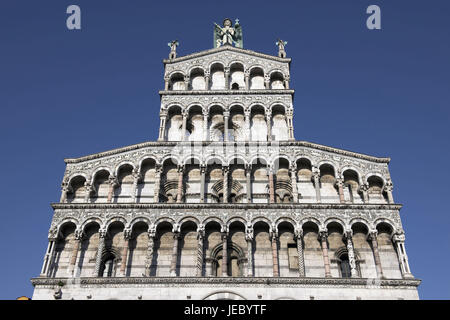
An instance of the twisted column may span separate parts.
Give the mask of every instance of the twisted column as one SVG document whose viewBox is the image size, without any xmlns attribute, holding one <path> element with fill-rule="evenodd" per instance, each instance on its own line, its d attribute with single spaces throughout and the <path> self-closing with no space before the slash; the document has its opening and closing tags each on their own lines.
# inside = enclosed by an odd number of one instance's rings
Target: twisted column
<svg viewBox="0 0 450 320">
<path fill-rule="evenodd" d="M 250 121 L 250 110 L 246 110 L 244 111 L 245 121 L 245 141 L 247 141 L 247 142 L 251 140 Z"/>
<path fill-rule="evenodd" d="M 367 183 L 363 183 L 365 184 L 360 185 L 359 190 L 360 188 L 360 191 L 363 195 L 363 199 L 364 203 L 369 203 L 368 193 L 369 185 Z"/>
<path fill-rule="evenodd" d="M 324 261 L 325 273 L 325 277 L 331 277 L 330 264 L 328 253 L 327 237 L 328 237 L 327 231 L 324 230 L 319 232 L 319 236 L 321 244 L 323 257 Z"/>
<path fill-rule="evenodd" d="M 225 67 L 224 69 L 225 85 L 225 90 L 229 90 L 230 89 L 229 82 L 230 69 L 229 67 Z"/>
<path fill-rule="evenodd" d="M 305 268 L 304 259 L 303 240 L 303 231 L 299 226 L 295 231 L 295 236 L 297 245 L 298 257 L 298 259 L 299 277 L 305 277 Z"/>
<path fill-rule="evenodd" d="M 209 140 L 208 137 L 208 111 L 206 110 L 207 111 L 203 111 L 203 129 L 202 127 L 203 135 L 203 141 L 207 141 Z"/>
<path fill-rule="evenodd" d="M 229 168 L 228 166 L 224 166 L 222 167 L 223 175 L 223 203 L 228 203 L 228 178 Z"/>
<path fill-rule="evenodd" d="M 99 244 L 98 246 L 96 259 L 93 277 L 98 277 L 101 275 L 99 274 L 102 261 L 102 255 L 105 245 L 105 240 L 107 233 L 108 232 L 104 229 L 100 229 L 99 232 Z"/>
<path fill-rule="evenodd" d="M 156 226 L 154 225 L 150 225 L 148 231 L 148 245 L 146 254 L 145 267 L 145 276 L 150 276 L 151 274 L 151 267 L 153 258 L 154 248 L 154 242 L 156 235 Z"/>
<path fill-rule="evenodd" d="M 249 82 L 250 76 L 250 70 L 246 69 L 244 72 L 245 89 L 246 90 L 250 90 L 250 86 Z"/>
<path fill-rule="evenodd" d="M 205 90 L 209 90 L 210 80 L 210 71 L 208 70 L 206 71 L 205 72 Z"/>
<path fill-rule="evenodd" d="M 378 278 L 384 278 L 381 262 L 381 261 L 378 248 L 377 236 L 377 232 L 378 231 L 374 230 L 369 232 L 368 239 L 371 241 L 375 264 Z"/>
<path fill-rule="evenodd" d="M 350 267 L 351 269 L 351 277 L 354 278 L 358 277 L 358 274 L 356 266 L 356 262 L 353 244 L 352 238 L 353 234 L 353 230 L 347 230 L 344 235 L 346 242 L 347 249 Z"/>
<path fill-rule="evenodd" d="M 264 79 L 265 89 L 270 89 L 270 76 L 268 75 L 264 75 Z"/>
<path fill-rule="evenodd" d="M 272 140 L 272 134 L 271 115 L 269 111 L 267 111 L 265 115 L 266 119 L 267 129 L 267 141 L 271 142 Z"/>
<path fill-rule="evenodd" d="M 294 136 L 293 125 L 293 112 L 292 110 L 288 110 L 287 115 L 288 130 L 289 136 L 289 140 L 293 141 L 294 140 L 295 140 Z"/>
<path fill-rule="evenodd" d="M 120 268 L 120 275 L 122 276 L 126 276 L 126 270 L 128 259 L 129 242 L 131 235 L 131 230 L 129 229 L 125 229 L 124 232 L 124 245 L 122 251 L 122 260 Z"/>
<path fill-rule="evenodd" d="M 189 86 L 190 78 L 188 75 L 185 75 L 184 78 L 184 86 L 186 91 L 189 90 Z"/>
</svg>

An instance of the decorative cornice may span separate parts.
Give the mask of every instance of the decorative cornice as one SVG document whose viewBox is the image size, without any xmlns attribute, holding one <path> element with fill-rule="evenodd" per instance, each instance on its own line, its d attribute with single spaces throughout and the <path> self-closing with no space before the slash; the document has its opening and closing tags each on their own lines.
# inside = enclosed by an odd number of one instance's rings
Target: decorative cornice
<svg viewBox="0 0 450 320">
<path fill-rule="evenodd" d="M 272 285 L 276 286 L 289 285 L 300 285 L 339 286 L 338 285 L 368 287 L 374 286 L 381 287 L 417 287 L 421 284 L 421 279 L 379 279 L 357 278 L 314 278 L 306 277 L 302 278 L 286 277 L 118 277 L 114 278 L 80 278 L 76 280 L 78 285 L 125 285 L 162 284 L 191 285 L 204 284 L 209 285 L 213 284 L 230 285 L 248 284 L 249 285 Z M 32 278 L 31 282 L 34 287 L 39 286 L 55 286 L 61 283 L 68 284 L 75 279 L 69 278 Z"/>
<path fill-rule="evenodd" d="M 165 95 L 240 95 L 269 94 L 273 95 L 274 94 L 288 94 L 293 95 L 296 91 L 292 89 L 256 89 L 254 90 L 163 90 L 159 91 L 160 96 Z"/>
<path fill-rule="evenodd" d="M 129 151 L 150 147 L 173 147 L 179 145 L 191 145 L 191 142 L 184 142 L 150 141 L 137 144 L 89 155 L 77 158 L 68 158 L 64 159 L 65 163 L 77 163 L 109 156 Z M 276 143 L 280 146 L 294 146 L 307 147 L 318 150 L 330 152 L 346 156 L 352 157 L 377 163 L 389 163 L 391 158 L 381 158 L 336 148 L 305 141 L 277 141 Z M 223 143 L 227 145 L 243 144 L 251 146 L 254 145 L 261 145 L 261 142 L 245 142 L 240 143 L 232 142 Z M 204 146 L 211 144 L 208 140 L 200 143 Z"/>
<path fill-rule="evenodd" d="M 220 47 L 202 51 L 195 53 L 175 58 L 176 59 L 164 59 L 163 62 L 165 64 L 170 64 L 185 61 L 194 58 L 196 58 L 224 51 L 232 51 L 249 55 L 266 59 L 268 59 L 279 62 L 285 62 L 290 63 L 292 58 L 281 58 L 279 57 L 257 52 L 252 50 L 238 48 L 231 46 L 223 46 Z"/>
<path fill-rule="evenodd" d="M 346 204 L 324 203 L 297 203 L 293 204 L 275 203 L 271 204 L 263 203 L 259 204 L 255 203 L 226 204 L 222 203 L 52 203 L 51 205 L 53 209 L 169 209 L 200 209 L 204 208 L 211 209 L 264 209 L 278 209 L 282 210 L 295 209 L 329 209 L 342 210 L 346 209 L 361 210 L 400 210 L 403 206 L 400 204 Z"/>
</svg>

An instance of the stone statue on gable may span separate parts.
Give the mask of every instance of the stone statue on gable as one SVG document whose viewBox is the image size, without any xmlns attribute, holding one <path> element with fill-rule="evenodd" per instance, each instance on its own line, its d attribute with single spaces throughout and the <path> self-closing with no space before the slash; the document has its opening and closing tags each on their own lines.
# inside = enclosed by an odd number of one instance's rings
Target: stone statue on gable
<svg viewBox="0 0 450 320">
<path fill-rule="evenodd" d="M 239 48 L 243 48 L 242 28 L 239 23 L 239 19 L 236 19 L 234 27 L 232 25 L 232 21 L 227 18 L 223 22 L 223 28 L 216 23 L 215 22 L 214 33 L 214 48 L 216 48 L 225 45 L 234 45 Z"/>
</svg>

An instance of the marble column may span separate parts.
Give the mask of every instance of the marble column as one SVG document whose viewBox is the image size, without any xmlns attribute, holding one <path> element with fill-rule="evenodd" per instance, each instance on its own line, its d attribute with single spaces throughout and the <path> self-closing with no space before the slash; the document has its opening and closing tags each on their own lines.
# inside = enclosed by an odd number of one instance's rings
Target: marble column
<svg viewBox="0 0 450 320">
<path fill-rule="evenodd" d="M 190 78 L 187 74 L 185 77 L 184 75 L 184 86 L 186 91 L 189 90 L 189 86 Z"/>
<path fill-rule="evenodd" d="M 158 141 L 164 141 L 165 139 L 165 129 L 166 125 L 167 113 L 160 113 L 160 127 Z"/>
<path fill-rule="evenodd" d="M 107 233 L 108 232 L 104 229 L 100 229 L 99 232 L 99 242 L 97 250 L 96 260 L 95 265 L 93 277 L 97 277 L 101 276 L 99 274 L 101 266 L 102 260 L 102 256 L 105 245 L 105 240 Z"/>
<path fill-rule="evenodd" d="M 229 67 L 225 67 L 224 69 L 225 85 L 225 90 L 229 90 L 230 89 L 229 80 L 230 73 L 230 69 Z"/>
<path fill-rule="evenodd" d="M 272 129 L 271 118 L 272 118 L 270 113 L 268 112 L 266 112 L 265 117 L 266 117 L 267 131 L 267 141 L 271 142 L 272 140 Z"/>
<path fill-rule="evenodd" d="M 183 191 L 183 179 L 184 167 L 182 166 L 178 166 L 178 180 L 177 197 L 177 203 L 182 203 Z"/>
<path fill-rule="evenodd" d="M 67 203 L 67 194 L 69 190 L 69 184 L 67 182 L 63 182 L 61 186 L 62 193 L 61 194 L 60 203 Z"/>
<path fill-rule="evenodd" d="M 74 269 L 75 271 L 76 261 L 77 263 L 78 252 L 80 248 L 83 237 L 83 233 L 82 230 L 76 230 L 75 233 L 74 245 L 73 247 L 69 265 L 68 270 L 68 276 L 71 277 L 75 276 Z"/>
<path fill-rule="evenodd" d="M 201 165 L 200 168 L 201 179 L 200 184 L 200 203 L 205 203 L 205 183 L 206 169 L 206 165 Z"/>
<path fill-rule="evenodd" d="M 210 82 L 210 73 L 209 71 L 205 71 L 205 90 L 209 90 Z"/>
<path fill-rule="evenodd" d="M 336 180 L 336 184 L 338 188 L 338 192 L 340 201 L 340 203 L 345 203 L 344 191 L 343 186 L 344 186 L 344 182 L 342 178 L 337 178 Z"/>
<path fill-rule="evenodd" d="M 53 257 L 54 249 L 56 245 L 56 238 L 49 238 L 49 241 L 45 256 L 44 257 L 44 262 L 41 270 L 40 277 L 49 277 L 51 269 L 51 265 L 53 262 Z"/>
<path fill-rule="evenodd" d="M 244 73 L 245 89 L 246 90 L 250 90 L 250 72 L 249 70 L 245 70 Z"/>
<path fill-rule="evenodd" d="M 265 75 L 264 78 L 265 89 L 270 89 L 270 77 L 269 75 Z"/>
<path fill-rule="evenodd" d="M 377 235 L 377 231 L 370 231 L 368 237 L 368 238 L 371 242 L 374 258 L 377 274 L 378 278 L 384 278 L 381 262 L 381 261 L 378 248 Z"/>
<path fill-rule="evenodd" d="M 289 89 L 290 77 L 290 75 L 285 75 L 284 78 L 284 85 L 285 89 Z"/>
<path fill-rule="evenodd" d="M 352 242 L 353 231 L 351 230 L 347 230 L 344 235 L 345 240 L 348 254 L 350 268 L 351 270 L 351 277 L 353 278 L 357 278 L 358 276 L 358 272 L 356 266 L 356 259 L 354 251 L 353 240 Z"/>
<path fill-rule="evenodd" d="M 118 181 L 116 177 L 112 175 L 110 175 L 109 178 L 109 189 L 108 194 L 107 203 L 111 203 L 114 196 L 114 192 L 115 188 L 118 184 Z"/>
<path fill-rule="evenodd" d="M 132 197 L 132 201 L 133 203 L 137 203 L 138 195 L 138 184 L 141 179 L 141 175 L 140 170 L 139 168 L 135 168 L 132 173 L 133 177 L 133 182 Z"/>
<path fill-rule="evenodd" d="M 366 182 L 365 184 L 362 184 L 359 189 L 363 196 L 363 199 L 364 203 L 369 203 L 368 192 L 369 186 Z"/>
<path fill-rule="evenodd" d="M 295 230 L 296 245 L 297 244 L 298 259 L 299 277 L 305 277 L 305 267 L 304 258 L 303 239 L 303 229 L 299 228 Z"/>
<path fill-rule="evenodd" d="M 178 247 L 180 235 L 181 234 L 177 231 L 174 232 L 173 240 L 174 238 L 172 255 L 171 259 L 170 276 L 177 276 L 176 271 L 177 263 L 178 251 Z"/>
<path fill-rule="evenodd" d="M 228 182 L 229 168 L 228 166 L 224 166 L 222 167 L 223 177 L 223 203 L 228 203 L 228 193 L 229 195 L 228 188 Z"/>
<path fill-rule="evenodd" d="M 90 183 L 86 181 L 84 185 L 85 187 L 86 192 L 85 193 L 84 201 L 85 203 L 89 203 L 90 201 L 90 196 L 93 190 L 93 186 Z"/>
<path fill-rule="evenodd" d="M 389 204 L 393 204 L 395 203 L 393 197 L 393 192 L 392 194 L 393 188 L 392 180 L 388 179 L 384 187 L 384 191 L 387 193 L 388 201 Z"/>
<path fill-rule="evenodd" d="M 246 165 L 245 169 L 246 171 L 246 193 L 247 203 L 252 203 L 252 199 L 251 180 L 251 176 L 252 166 L 250 165 Z"/>
<path fill-rule="evenodd" d="M 203 114 L 203 141 L 209 141 L 208 136 L 208 113 L 207 109 L 206 112 L 204 109 Z"/>
<path fill-rule="evenodd" d="M 293 141 L 294 140 L 295 140 L 294 136 L 293 125 L 293 114 L 292 110 L 288 110 L 286 118 L 287 119 L 288 129 L 289 140 Z"/>
<path fill-rule="evenodd" d="M 120 275 L 122 276 L 126 276 L 128 259 L 129 241 L 131 237 L 131 230 L 127 229 L 124 229 L 124 244 L 122 250 L 122 254 L 121 252 L 122 257 L 120 269 Z"/>
<path fill-rule="evenodd" d="M 244 113 L 245 119 L 245 141 L 247 142 L 251 140 L 250 122 L 250 114 L 251 116 L 250 110 L 246 110 Z"/>
<path fill-rule="evenodd" d="M 228 275 L 228 261 L 227 240 L 227 232 L 222 232 L 222 275 L 223 277 L 227 277 Z"/>
<path fill-rule="evenodd" d="M 188 112 L 184 111 L 182 113 L 182 134 L 181 141 L 185 141 L 186 139 L 186 130 L 187 124 Z"/>
<path fill-rule="evenodd" d="M 160 184 L 161 178 L 162 166 L 160 165 L 156 165 L 155 168 L 155 178 L 154 189 L 153 202 L 155 203 L 159 203 Z"/>
<path fill-rule="evenodd" d="M 402 233 L 397 233 L 399 234 L 395 234 L 392 238 L 398 257 L 402 275 L 405 278 L 413 278 L 413 276 L 410 270 L 410 268 L 404 242 L 405 242 L 405 235 Z"/>
<path fill-rule="evenodd" d="M 252 277 L 254 276 L 253 271 L 253 240 L 254 236 L 253 231 L 253 226 L 249 222 L 246 227 L 246 233 L 245 237 L 247 244 L 247 277 Z"/>
<path fill-rule="evenodd" d="M 154 225 L 150 225 L 148 231 L 148 243 L 146 255 L 145 266 L 145 274 L 143 274 L 147 277 L 151 275 L 151 269 L 153 257 L 154 249 L 154 243 L 156 235 L 156 226 Z"/>
<path fill-rule="evenodd" d="M 203 225 L 201 224 L 200 224 L 197 229 L 197 238 L 198 242 L 197 247 L 197 251 L 196 272 L 196 276 L 198 277 L 202 277 L 203 267 L 204 246 L 205 229 Z"/>
<path fill-rule="evenodd" d="M 228 142 L 229 140 L 229 134 L 228 130 L 229 122 L 229 117 L 230 113 L 228 111 L 224 111 L 226 112 L 223 112 L 224 122 L 224 142 Z"/>
<path fill-rule="evenodd" d="M 164 77 L 164 90 L 167 91 L 169 90 L 170 77 Z"/>
<path fill-rule="evenodd" d="M 320 241 L 321 245 L 324 262 L 325 273 L 325 277 L 329 278 L 330 276 L 331 278 L 330 263 L 328 253 L 328 249 L 327 238 L 328 236 L 327 231 L 320 231 L 319 234 Z"/>
<path fill-rule="evenodd" d="M 275 203 L 275 191 L 273 173 L 273 169 L 272 167 L 268 167 L 269 177 L 269 203 Z"/>
<path fill-rule="evenodd" d="M 314 167 L 313 168 L 313 177 L 314 185 L 316 193 L 316 199 L 317 203 L 320 203 L 321 201 L 320 184 L 320 172 L 318 168 Z"/>
<path fill-rule="evenodd" d="M 279 277 L 279 272 L 278 253 L 278 236 L 276 232 L 271 232 L 271 238 L 272 250 L 273 270 L 273 277 Z"/>
<path fill-rule="evenodd" d="M 290 169 L 291 177 L 291 182 L 293 197 L 293 201 L 294 203 L 298 203 L 298 197 L 297 178 L 297 168 L 294 164 Z"/>
</svg>

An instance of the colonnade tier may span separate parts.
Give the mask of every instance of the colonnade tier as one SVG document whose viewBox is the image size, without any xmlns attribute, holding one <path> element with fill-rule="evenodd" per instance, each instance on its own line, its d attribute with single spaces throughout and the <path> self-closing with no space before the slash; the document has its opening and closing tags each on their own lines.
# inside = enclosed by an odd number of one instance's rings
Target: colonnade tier
<svg viewBox="0 0 450 320">
<path fill-rule="evenodd" d="M 329 162 L 322 162 L 314 166 L 308 158 L 299 158 L 293 161 L 286 157 L 281 157 L 269 162 L 263 158 L 255 158 L 250 164 L 238 157 L 225 163 L 222 159 L 213 157 L 202 163 L 198 158 L 189 158 L 182 162 L 175 158 L 167 158 L 160 164 L 153 158 L 144 158 L 137 165 L 130 162 L 122 163 L 115 168 L 101 167 L 88 176 L 82 173 L 66 177 L 62 185 L 61 202 L 88 203 L 114 203 L 129 202 L 134 203 L 187 202 L 262 203 L 286 202 L 293 203 L 384 203 L 393 204 L 393 185 L 390 178 L 372 172 L 362 175 L 357 169 L 350 167 L 337 168 Z"/>
<path fill-rule="evenodd" d="M 405 238 L 403 232 L 384 221 L 380 222 L 373 229 L 359 220 L 347 228 L 337 221 L 330 221 L 322 226 L 311 220 L 304 222 L 301 226 L 292 224 L 289 220 L 281 220 L 275 225 L 263 220 L 257 220 L 250 223 L 236 219 L 228 224 L 221 224 L 213 218 L 204 225 L 190 218 L 179 224 L 165 220 L 149 225 L 144 219 L 128 226 L 118 218 L 105 225 L 101 225 L 95 220 L 78 225 L 71 221 L 63 222 L 59 227 L 58 236 L 50 239 L 41 274 L 42 277 L 117 276 L 136 276 L 136 272 L 141 272 L 141 276 L 234 276 L 309 277 L 398 278 L 412 278 L 404 245 Z M 398 261 L 398 266 L 391 263 L 393 257 Z"/>
</svg>

